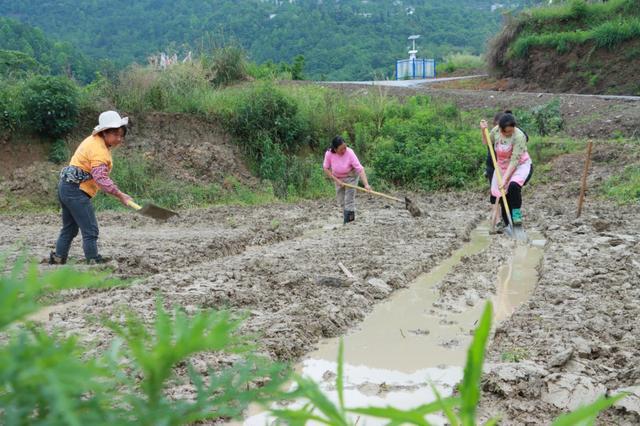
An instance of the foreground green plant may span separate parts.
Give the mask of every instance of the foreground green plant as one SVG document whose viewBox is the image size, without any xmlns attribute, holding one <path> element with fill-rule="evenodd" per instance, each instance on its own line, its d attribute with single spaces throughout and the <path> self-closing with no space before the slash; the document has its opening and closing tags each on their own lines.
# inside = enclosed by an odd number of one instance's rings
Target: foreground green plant
<svg viewBox="0 0 640 426">
<path fill-rule="evenodd" d="M 389 425 L 407 424 L 421 426 L 430 426 L 425 416 L 436 414 L 444 415 L 451 426 L 475 426 L 477 409 L 480 401 L 482 368 L 484 362 L 485 352 L 491 329 L 492 315 L 492 305 L 489 301 L 485 307 L 468 350 L 463 379 L 457 390 L 459 394 L 444 398 L 433 388 L 437 400 L 408 410 L 403 410 L 388 406 L 382 407 L 348 408 L 344 400 L 344 354 L 342 340 L 339 347 L 337 371 L 335 386 L 338 397 L 338 404 L 333 403 L 312 380 L 302 377 L 296 377 L 297 388 L 288 394 L 289 400 L 302 400 L 303 406 L 298 409 L 270 409 L 271 413 L 278 421 L 290 425 L 304 425 L 308 422 L 316 422 L 328 425 L 345 426 L 355 426 L 359 420 L 359 416 L 375 417 L 387 421 Z M 563 426 L 583 424 L 592 424 L 599 413 L 626 396 L 624 393 L 610 398 L 604 396 L 591 404 L 558 418 L 552 426 Z M 500 418 L 493 418 L 482 424 L 487 425 L 497 425 Z M 351 418 L 357 416 L 355 423 Z"/>
<path fill-rule="evenodd" d="M 237 417 L 251 402 L 269 402 L 280 395 L 280 388 L 287 377 L 286 368 L 252 356 L 253 347 L 246 338 L 237 334 L 242 319 L 227 312 L 203 311 L 190 316 L 178 309 L 168 312 L 158 300 L 155 320 L 151 328 L 135 314 L 128 313 L 124 322 L 107 321 L 117 336 L 109 350 L 99 356 L 89 356 L 86 349 L 75 337 L 65 338 L 47 333 L 27 318 L 40 308 L 37 299 L 47 292 L 72 288 L 110 284 L 103 275 L 76 272 L 66 267 L 43 274 L 20 258 L 8 272 L 0 272 L 0 332 L 6 337 L 0 345 L 0 423 L 10 425 L 48 424 L 85 425 L 180 425 L 208 419 Z M 235 354 L 239 359 L 232 367 L 218 371 L 210 368 L 206 373 L 196 372 L 189 360 L 197 353 L 218 351 Z M 178 368 L 185 368 L 192 388 L 192 398 L 168 398 L 168 389 L 181 382 L 175 373 Z M 8 267 L 3 259 L 0 263 L 0 271 L 5 271 Z"/>
</svg>

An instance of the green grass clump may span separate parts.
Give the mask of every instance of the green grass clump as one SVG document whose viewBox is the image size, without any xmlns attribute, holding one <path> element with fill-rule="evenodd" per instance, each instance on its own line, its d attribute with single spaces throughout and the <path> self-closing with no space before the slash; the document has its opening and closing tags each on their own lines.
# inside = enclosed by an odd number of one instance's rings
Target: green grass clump
<svg viewBox="0 0 640 426">
<path fill-rule="evenodd" d="M 515 347 L 511 349 L 502 353 L 501 356 L 501 360 L 504 362 L 519 362 L 528 359 L 530 356 L 529 352 L 523 348 Z"/>
<path fill-rule="evenodd" d="M 544 164 L 549 162 L 558 156 L 571 153 L 576 152 L 582 149 L 586 146 L 586 142 L 564 137 L 532 137 L 528 143 L 528 151 L 535 166 Z"/>
<path fill-rule="evenodd" d="M 555 49 L 561 53 L 565 53 L 571 50 L 574 46 L 583 44 L 589 41 L 593 41 L 597 47 L 612 49 L 621 43 L 628 40 L 640 37 L 640 18 L 633 18 L 624 20 L 604 22 L 588 30 L 581 30 L 524 35 L 518 38 L 512 46 L 510 55 L 513 57 L 523 57 L 527 55 L 531 47 L 550 47 Z"/>
<path fill-rule="evenodd" d="M 637 165 L 627 166 L 622 174 L 612 177 L 604 184 L 602 188 L 606 196 L 611 198 L 620 204 L 630 204 L 640 202 L 640 166 Z"/>
<path fill-rule="evenodd" d="M 588 3 L 583 0 L 575 0 L 558 5 L 539 7 L 528 10 L 509 20 L 501 34 L 492 42 L 488 61 L 493 69 L 500 69 L 506 59 L 526 57 L 532 47 L 547 47 L 555 49 L 561 53 L 565 53 L 577 46 L 591 42 L 600 48 L 614 49 L 623 42 L 640 37 L 640 11 L 635 0 L 614 0 L 603 3 Z"/>
</svg>

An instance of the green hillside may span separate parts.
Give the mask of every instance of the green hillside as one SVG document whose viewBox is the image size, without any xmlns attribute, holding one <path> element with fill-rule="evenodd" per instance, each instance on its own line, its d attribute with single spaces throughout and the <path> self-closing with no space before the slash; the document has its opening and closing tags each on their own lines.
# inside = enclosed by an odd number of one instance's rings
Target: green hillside
<svg viewBox="0 0 640 426">
<path fill-rule="evenodd" d="M 394 59 L 405 57 L 408 44 L 406 38 L 412 34 L 421 34 L 420 49 L 422 55 L 440 57 L 458 51 L 479 54 L 484 51 L 486 40 L 499 29 L 502 9 L 492 10 L 493 0 L 464 0 L 448 3 L 432 0 L 405 1 L 359 0 L 327 1 L 189 0 L 87 1 L 0 0 L 0 14 L 40 28 L 48 34 L 75 45 L 91 58 L 111 60 L 122 66 L 134 61 L 145 62 L 148 55 L 162 51 L 183 55 L 189 50 L 196 52 L 222 40 L 237 39 L 250 54 L 251 60 L 261 63 L 266 61 L 289 62 L 298 54 L 304 54 L 307 74 L 312 78 L 345 79 L 371 78 L 374 74 L 391 76 Z M 512 2 L 504 2 L 506 8 Z"/>
</svg>

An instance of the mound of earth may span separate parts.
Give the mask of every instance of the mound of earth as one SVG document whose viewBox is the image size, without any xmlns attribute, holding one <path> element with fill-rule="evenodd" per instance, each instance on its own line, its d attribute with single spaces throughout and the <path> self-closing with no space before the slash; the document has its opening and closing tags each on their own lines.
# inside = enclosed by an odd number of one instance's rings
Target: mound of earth
<svg viewBox="0 0 640 426">
<path fill-rule="evenodd" d="M 632 40 L 621 44 L 614 50 L 598 48 L 592 43 L 587 43 L 576 47 L 565 53 L 560 53 L 556 49 L 536 47 L 530 49 L 528 55 L 522 58 L 512 59 L 505 62 L 501 74 L 512 79 L 510 86 L 512 90 L 557 92 L 565 92 L 587 94 L 603 94 L 640 95 L 640 78 L 636 70 L 640 67 L 640 40 Z"/>
<path fill-rule="evenodd" d="M 130 118 L 131 131 L 121 152 L 125 153 L 131 150 L 143 151 L 144 155 L 166 169 L 169 174 L 178 179 L 190 182 L 209 182 L 222 183 L 224 179 L 231 176 L 244 183 L 249 184 L 255 183 L 255 179 L 251 174 L 244 163 L 239 149 L 217 123 L 193 116 L 181 114 L 161 113 L 152 113 Z"/>
</svg>

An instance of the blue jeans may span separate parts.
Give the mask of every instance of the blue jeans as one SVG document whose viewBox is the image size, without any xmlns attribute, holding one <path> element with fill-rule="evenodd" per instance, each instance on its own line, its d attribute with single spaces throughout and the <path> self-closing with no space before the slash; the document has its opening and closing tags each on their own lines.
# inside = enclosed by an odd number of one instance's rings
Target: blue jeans
<svg viewBox="0 0 640 426">
<path fill-rule="evenodd" d="M 99 233 L 98 226 L 90 196 L 80 189 L 78 184 L 66 182 L 61 180 L 58 187 L 58 196 L 62 209 L 62 219 L 63 225 L 56 244 L 56 256 L 66 259 L 73 239 L 77 236 L 79 229 L 82 233 L 83 247 L 86 260 L 98 259 L 98 254 L 97 241 Z"/>
</svg>

